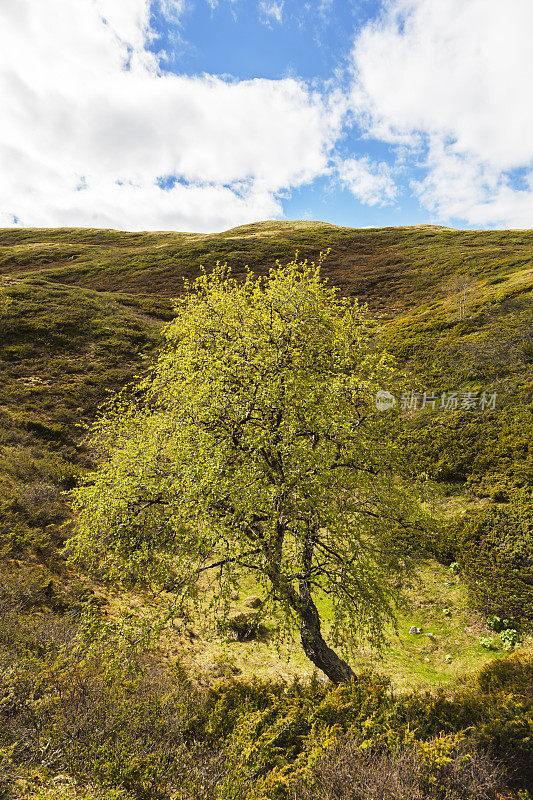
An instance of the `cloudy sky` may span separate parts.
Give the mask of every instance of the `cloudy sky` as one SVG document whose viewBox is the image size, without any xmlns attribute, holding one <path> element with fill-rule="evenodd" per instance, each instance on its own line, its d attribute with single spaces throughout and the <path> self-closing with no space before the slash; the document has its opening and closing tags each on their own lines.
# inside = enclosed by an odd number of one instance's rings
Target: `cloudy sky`
<svg viewBox="0 0 533 800">
<path fill-rule="evenodd" d="M 533 228 L 533 1 L 525 0 L 267 0 L 0 0 L 0 225 L 110 227 L 124 229 L 215 231 L 262 219 L 316 219 L 354 227 L 434 223 L 473 228 Z"/>
</svg>

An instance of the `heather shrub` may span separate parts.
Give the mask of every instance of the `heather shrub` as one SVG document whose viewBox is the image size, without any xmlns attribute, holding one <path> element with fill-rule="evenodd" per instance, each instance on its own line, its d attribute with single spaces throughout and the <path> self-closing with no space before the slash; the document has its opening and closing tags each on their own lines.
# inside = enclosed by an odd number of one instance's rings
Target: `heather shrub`
<svg viewBox="0 0 533 800">
<path fill-rule="evenodd" d="M 201 705 L 201 697 L 183 676 L 181 669 L 164 670 L 147 653 L 139 655 L 132 637 L 140 632 L 99 620 L 94 616 L 85 618 L 47 617 L 39 624 L 34 615 L 28 618 L 12 613 L 3 628 L 12 644 L 10 651 L 5 640 L 0 655 L 5 667 L 0 674 L 0 749 L 10 758 L 11 772 L 18 766 L 68 772 L 82 784 L 93 782 L 109 789 L 123 789 L 138 800 L 165 798 L 176 788 L 179 798 L 211 798 L 221 767 L 217 750 L 185 732 L 186 724 Z"/>
<path fill-rule="evenodd" d="M 434 798 L 493 797 L 505 782 L 527 789 L 533 787 L 533 701 L 514 691 L 509 677 L 506 692 L 480 691 L 480 686 L 467 686 L 451 696 L 442 693 L 412 693 L 393 697 L 386 677 L 366 672 L 358 684 L 333 687 L 314 682 L 309 686 L 260 683 L 253 685 L 236 682 L 219 684 L 210 694 L 202 711 L 205 723 L 216 736 L 223 735 L 229 743 L 225 777 L 219 788 L 219 796 L 225 800 L 291 800 L 302 797 L 372 798 L 377 797 Z M 529 674 L 525 663 L 518 669 L 512 667 L 520 676 Z M 524 686 L 524 677 L 517 679 L 517 688 Z M 371 776 L 377 764 L 382 773 Z"/>
<path fill-rule="evenodd" d="M 486 754 L 476 750 L 464 736 L 452 735 L 420 743 L 416 742 L 392 749 L 384 748 L 363 749 L 354 739 L 342 738 L 313 765 L 310 775 L 300 779 L 295 787 L 293 796 L 303 800 L 392 800 L 459 800 L 463 798 L 475 798 L 481 800 L 498 797 L 498 790 L 504 786 L 504 769 Z"/>
<path fill-rule="evenodd" d="M 530 629 L 533 625 L 533 496 L 530 488 L 509 491 L 509 502 L 502 505 L 495 505 L 466 519 L 460 532 L 458 558 L 468 587 L 471 604 L 489 616 L 494 615 L 513 621 L 511 628 Z"/>
<path fill-rule="evenodd" d="M 520 695 L 531 700 L 533 699 L 533 656 L 520 653 L 516 653 L 511 657 L 503 659 L 497 659 L 484 666 L 477 675 L 477 682 L 481 691 L 485 693 L 493 693 L 503 692 L 509 694 Z"/>
<path fill-rule="evenodd" d="M 460 800 L 466 796 L 491 799 L 504 787 L 533 789 L 533 658 L 518 654 L 495 661 L 455 693 L 407 693 L 395 696 L 386 677 L 372 672 L 363 673 L 356 683 L 334 686 L 313 679 L 310 684 L 227 680 L 216 683 L 205 693 L 195 688 L 179 665 L 163 667 L 141 623 L 105 619 L 100 613 L 24 613 L 6 606 L 0 627 L 0 792 L 10 799 L 19 770 L 70 775 L 83 787 L 94 786 L 94 797 L 123 796 L 129 800 L 330 800 L 371 800 L 392 798 Z"/>
</svg>

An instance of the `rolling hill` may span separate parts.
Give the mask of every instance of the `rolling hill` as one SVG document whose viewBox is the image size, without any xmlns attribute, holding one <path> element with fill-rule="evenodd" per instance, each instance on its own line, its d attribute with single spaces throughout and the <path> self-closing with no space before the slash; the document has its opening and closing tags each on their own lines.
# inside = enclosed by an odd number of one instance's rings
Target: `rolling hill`
<svg viewBox="0 0 533 800">
<path fill-rule="evenodd" d="M 474 559 L 472 546 L 497 514 L 512 531 L 528 524 L 522 503 L 533 484 L 533 231 L 461 231 L 436 226 L 372 229 L 341 228 L 318 222 L 263 222 L 216 234 L 138 233 L 84 229 L 0 229 L 0 612 L 16 609 L 31 620 L 59 618 L 87 602 L 106 605 L 112 612 L 144 604 L 142 599 L 127 594 L 110 596 L 105 588 L 67 570 L 60 549 L 73 527 L 65 494 L 93 464 L 83 438 L 101 403 L 146 369 L 161 340 L 161 328 L 173 316 L 173 299 L 204 269 L 226 262 L 237 277 L 249 268 L 259 274 L 294 258 L 314 260 L 327 251 L 321 274 L 343 294 L 366 304 L 379 320 L 379 339 L 405 372 L 412 403 L 405 402 L 406 427 L 403 444 L 416 470 L 434 486 L 434 510 L 440 526 L 438 534 L 421 545 L 425 586 L 414 592 L 412 614 L 402 618 L 401 641 L 390 650 L 383 665 L 399 687 L 445 683 L 503 653 L 479 645 L 479 634 L 489 634 L 484 620 L 499 610 L 488 600 L 502 591 L 503 582 L 486 587 L 480 600 L 466 578 L 457 580 L 447 568 L 458 561 L 465 577 L 487 567 Z M 214 645 L 188 630 L 191 636 L 175 635 L 164 657 L 183 656 L 188 666 L 212 677 L 234 674 L 287 677 L 306 670 L 293 651 L 283 654 L 293 662 L 287 669 L 272 647 L 267 651 L 250 642 L 234 643 L 231 659 L 225 646 Z M 533 558 L 513 540 L 509 546 L 526 590 L 520 602 L 531 605 L 524 632 L 533 619 Z M 412 623 L 436 632 L 437 636 L 422 645 L 404 632 Z M 455 392 L 460 399 L 456 408 L 440 409 L 440 397 Z M 505 581 L 510 581 L 512 559 L 501 563 Z M 494 406 L 480 407 L 482 394 L 494 398 Z M 371 655 L 361 653 L 360 668 L 374 662 Z M 470 407 L 460 401 L 466 392 L 477 399 Z M 437 399 L 422 408 L 424 393 Z M 442 614 L 453 607 L 453 619 Z M 274 666 L 265 665 L 266 651 Z"/>
</svg>

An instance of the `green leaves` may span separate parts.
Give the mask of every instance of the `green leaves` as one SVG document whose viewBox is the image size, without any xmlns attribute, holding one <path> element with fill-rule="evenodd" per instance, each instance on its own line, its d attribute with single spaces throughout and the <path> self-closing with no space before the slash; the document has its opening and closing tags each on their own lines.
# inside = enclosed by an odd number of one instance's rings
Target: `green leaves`
<svg viewBox="0 0 533 800">
<path fill-rule="evenodd" d="M 254 572 L 286 615 L 301 616 L 317 596 L 329 596 L 333 607 L 333 638 L 345 642 L 365 632 L 378 641 L 407 566 L 402 541 L 417 512 L 398 475 L 407 473 L 394 442 L 400 423 L 394 412 L 379 413 L 373 399 L 378 388 L 390 389 L 397 377 L 391 359 L 375 346 L 376 325 L 365 309 L 341 298 L 320 280 L 320 265 L 294 261 L 257 280 L 250 272 L 239 282 L 220 264 L 211 274 L 204 273 L 176 304 L 176 318 L 165 328 L 163 349 L 148 375 L 129 396 L 123 395 L 93 428 L 92 446 L 107 458 L 90 482 L 73 493 L 81 531 L 69 544 L 73 558 L 98 565 L 116 579 L 157 583 L 173 572 L 175 585 L 191 590 L 197 578 L 212 566 L 220 570 L 220 586 L 237 582 L 244 572 Z"/>
</svg>

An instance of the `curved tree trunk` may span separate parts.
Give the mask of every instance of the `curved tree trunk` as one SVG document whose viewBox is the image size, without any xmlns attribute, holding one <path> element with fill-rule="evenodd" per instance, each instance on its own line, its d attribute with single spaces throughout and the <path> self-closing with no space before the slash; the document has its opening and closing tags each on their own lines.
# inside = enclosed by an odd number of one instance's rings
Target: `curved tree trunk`
<svg viewBox="0 0 533 800">
<path fill-rule="evenodd" d="M 312 537 L 315 528 L 309 530 L 309 534 L 304 541 L 302 553 L 302 570 L 297 592 L 289 578 L 280 572 L 281 554 L 285 530 L 285 523 L 280 519 L 276 527 L 275 548 L 266 551 L 266 572 L 275 590 L 281 597 L 285 597 L 300 619 L 300 632 L 302 647 L 309 660 L 335 684 L 357 682 L 357 677 L 349 665 L 330 648 L 322 637 L 320 617 L 311 593 L 310 574 L 314 548 Z"/>
<path fill-rule="evenodd" d="M 357 681 L 357 677 L 348 664 L 341 658 L 326 643 L 321 634 L 320 618 L 316 607 L 307 590 L 308 589 L 300 584 L 300 595 L 301 599 L 300 614 L 301 620 L 300 627 L 301 641 L 305 654 L 317 668 L 324 672 L 331 681 L 336 684 Z"/>
</svg>

